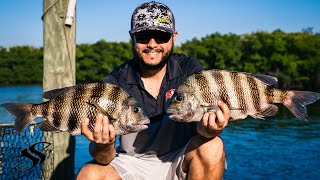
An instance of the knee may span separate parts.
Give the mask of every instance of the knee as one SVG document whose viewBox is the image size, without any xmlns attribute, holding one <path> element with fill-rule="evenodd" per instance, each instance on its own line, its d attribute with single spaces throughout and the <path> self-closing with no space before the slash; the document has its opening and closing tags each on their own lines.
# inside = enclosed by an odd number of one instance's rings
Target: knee
<svg viewBox="0 0 320 180">
<path fill-rule="evenodd" d="M 87 164 L 81 168 L 78 174 L 76 179 L 79 180 L 96 179 L 98 179 L 97 175 L 98 173 L 97 174 L 97 169 L 94 167 L 97 165 L 91 164 Z"/>
<path fill-rule="evenodd" d="M 209 165 L 216 165 L 222 163 L 224 163 L 225 159 L 225 155 L 224 146 L 223 142 L 220 137 L 216 137 L 212 139 L 208 139 L 204 138 L 201 136 L 197 136 L 196 139 L 197 148 L 195 149 L 197 158 L 203 163 Z"/>
<path fill-rule="evenodd" d="M 102 165 L 95 163 L 97 162 L 92 161 L 81 168 L 78 174 L 76 179 L 79 180 L 91 180 L 89 179 L 96 180 L 103 179 L 114 180 L 118 180 L 122 179 L 120 177 L 114 168 L 110 165 Z"/>
</svg>

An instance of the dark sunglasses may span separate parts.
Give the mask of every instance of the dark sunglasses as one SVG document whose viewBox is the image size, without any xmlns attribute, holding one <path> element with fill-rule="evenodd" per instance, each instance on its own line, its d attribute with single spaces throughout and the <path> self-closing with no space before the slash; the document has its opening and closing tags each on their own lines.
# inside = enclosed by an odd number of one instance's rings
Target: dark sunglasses
<svg viewBox="0 0 320 180">
<path fill-rule="evenodd" d="M 141 31 L 143 32 L 138 32 L 134 34 L 134 38 L 135 42 L 143 44 L 148 44 L 151 39 L 153 39 L 159 44 L 167 43 L 170 39 L 172 37 L 172 33 L 170 33 L 159 31 Z"/>
</svg>

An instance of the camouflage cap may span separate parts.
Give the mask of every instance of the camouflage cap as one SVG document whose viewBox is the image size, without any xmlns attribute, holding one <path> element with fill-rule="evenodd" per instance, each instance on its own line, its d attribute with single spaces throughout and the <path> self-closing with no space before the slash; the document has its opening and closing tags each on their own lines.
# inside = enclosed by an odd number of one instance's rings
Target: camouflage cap
<svg viewBox="0 0 320 180">
<path fill-rule="evenodd" d="M 153 1 L 139 5 L 136 9 L 135 9 L 132 15 L 131 22 L 131 28 L 130 32 L 131 34 L 142 31 L 147 30 L 158 30 L 166 32 L 173 33 L 175 30 L 175 22 L 173 14 L 171 10 L 164 4 Z"/>
</svg>

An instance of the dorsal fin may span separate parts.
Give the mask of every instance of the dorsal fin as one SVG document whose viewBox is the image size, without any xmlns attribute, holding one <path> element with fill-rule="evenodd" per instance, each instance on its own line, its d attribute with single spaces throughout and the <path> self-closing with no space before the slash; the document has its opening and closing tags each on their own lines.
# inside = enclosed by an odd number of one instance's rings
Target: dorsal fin
<svg viewBox="0 0 320 180">
<path fill-rule="evenodd" d="M 64 87 L 66 88 L 55 89 L 47 91 L 43 93 L 42 97 L 46 99 L 50 99 L 61 94 L 65 92 L 72 87 Z"/>
<path fill-rule="evenodd" d="M 276 84 L 278 81 L 278 79 L 277 78 L 272 76 L 266 75 L 257 74 L 245 73 L 246 74 L 250 75 L 248 76 L 253 76 L 253 77 L 258 79 L 260 80 L 265 84 L 269 86 Z"/>
<path fill-rule="evenodd" d="M 246 72 L 239 72 L 235 71 L 231 71 L 229 72 L 241 73 L 246 75 L 250 77 L 250 76 L 258 79 L 264 83 L 265 85 L 270 86 L 276 84 L 278 81 L 279 80 L 275 77 L 269 75 L 255 74 L 250 73 Z M 217 70 L 213 69 L 213 71 L 223 71 L 227 72 L 229 71 L 223 70 Z"/>
</svg>

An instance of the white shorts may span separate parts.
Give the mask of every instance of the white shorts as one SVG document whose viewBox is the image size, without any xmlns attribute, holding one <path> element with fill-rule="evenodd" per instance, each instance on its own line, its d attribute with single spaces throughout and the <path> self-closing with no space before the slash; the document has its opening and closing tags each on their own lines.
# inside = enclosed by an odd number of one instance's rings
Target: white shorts
<svg viewBox="0 0 320 180">
<path fill-rule="evenodd" d="M 185 172 L 183 172 L 182 167 L 185 152 L 189 144 L 188 142 L 184 147 L 174 152 L 172 152 L 164 156 L 159 157 L 153 156 L 145 157 L 141 157 L 137 158 L 123 153 L 117 154 L 115 158 L 110 163 L 115 169 L 118 173 L 122 180 L 151 180 L 149 179 L 156 180 L 181 180 L 186 179 L 187 176 Z"/>
</svg>

